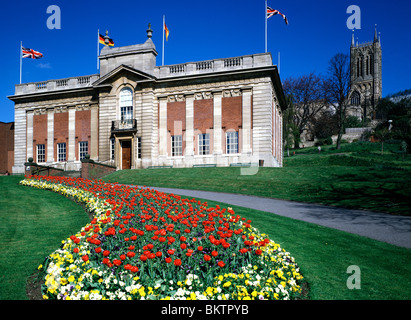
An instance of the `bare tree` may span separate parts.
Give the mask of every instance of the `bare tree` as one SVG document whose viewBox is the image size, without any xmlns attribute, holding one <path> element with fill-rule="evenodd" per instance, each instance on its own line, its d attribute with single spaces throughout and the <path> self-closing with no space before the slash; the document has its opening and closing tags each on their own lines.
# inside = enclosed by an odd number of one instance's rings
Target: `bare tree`
<svg viewBox="0 0 411 320">
<path fill-rule="evenodd" d="M 323 78 L 312 73 L 295 78 L 292 77 L 285 80 L 283 84 L 283 87 L 285 95 L 290 98 L 292 103 L 290 105 L 294 108 L 292 117 L 292 121 L 296 130 L 293 130 L 294 138 L 294 147 L 299 149 L 300 136 L 305 129 L 309 129 L 312 119 L 316 117 L 319 112 L 327 106 L 323 88 L 324 88 L 324 80 Z"/>
<path fill-rule="evenodd" d="M 333 106 L 336 112 L 338 132 L 336 149 L 341 149 L 341 139 L 344 132 L 344 123 L 346 119 L 346 113 L 348 105 L 349 105 L 348 98 L 350 91 L 350 73 L 349 56 L 346 54 L 338 53 L 329 61 L 328 72 L 328 77 L 325 83 L 325 91 L 329 104 Z"/>
</svg>

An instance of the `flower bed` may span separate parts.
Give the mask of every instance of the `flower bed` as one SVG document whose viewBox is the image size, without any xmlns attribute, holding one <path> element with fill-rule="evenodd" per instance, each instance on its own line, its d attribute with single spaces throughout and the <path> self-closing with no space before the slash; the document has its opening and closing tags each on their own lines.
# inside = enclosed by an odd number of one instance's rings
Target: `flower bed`
<svg viewBox="0 0 411 320">
<path fill-rule="evenodd" d="M 39 267 L 44 273 L 44 282 L 42 289 L 44 299 L 226 299 L 232 300 L 259 299 L 291 299 L 300 297 L 302 276 L 293 257 L 277 244 L 251 226 L 251 221 L 239 216 L 230 208 L 211 207 L 197 200 L 159 192 L 155 190 L 81 179 L 58 177 L 28 176 L 21 184 L 42 189 L 52 190 L 83 204 L 94 217 L 91 222 L 65 240 L 60 248 L 48 256 L 44 265 Z"/>
</svg>

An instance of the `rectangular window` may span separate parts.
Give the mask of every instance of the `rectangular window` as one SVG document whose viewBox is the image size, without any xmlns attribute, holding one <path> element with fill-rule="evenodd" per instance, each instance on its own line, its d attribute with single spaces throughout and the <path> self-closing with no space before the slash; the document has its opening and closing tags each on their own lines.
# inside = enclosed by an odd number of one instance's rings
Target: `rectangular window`
<svg viewBox="0 0 411 320">
<path fill-rule="evenodd" d="M 113 160 L 114 162 L 115 158 L 115 138 L 111 138 L 110 141 L 110 148 L 111 160 Z"/>
<path fill-rule="evenodd" d="M 121 107 L 121 121 L 127 122 L 133 119 L 133 108 L 132 106 L 128 106 L 126 107 Z"/>
<path fill-rule="evenodd" d="M 141 137 L 137 137 L 137 158 L 140 159 L 141 159 Z"/>
<path fill-rule="evenodd" d="M 175 135 L 177 136 L 172 136 L 172 156 L 182 156 L 182 135 Z"/>
<path fill-rule="evenodd" d="M 227 154 L 239 153 L 238 152 L 238 132 L 227 132 L 226 136 L 227 138 Z"/>
<path fill-rule="evenodd" d="M 58 162 L 61 162 L 66 161 L 66 143 L 58 143 L 57 146 L 58 158 Z"/>
<path fill-rule="evenodd" d="M 207 133 L 205 134 L 199 134 L 198 137 L 199 155 L 208 155 L 210 152 L 210 143 L 209 134 Z"/>
<path fill-rule="evenodd" d="M 37 161 L 38 163 L 42 163 L 45 162 L 45 144 L 38 144 L 37 147 Z"/>
<path fill-rule="evenodd" d="M 84 159 L 86 154 L 88 154 L 88 141 L 83 141 L 79 142 L 79 154 L 80 160 Z"/>
</svg>

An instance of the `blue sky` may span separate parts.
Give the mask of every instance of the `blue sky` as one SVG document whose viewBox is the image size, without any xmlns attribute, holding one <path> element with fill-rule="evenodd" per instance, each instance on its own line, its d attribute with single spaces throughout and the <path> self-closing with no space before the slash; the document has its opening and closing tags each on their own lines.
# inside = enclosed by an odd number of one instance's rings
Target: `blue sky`
<svg viewBox="0 0 411 320">
<path fill-rule="evenodd" d="M 20 60 L 19 55 L 20 40 L 25 47 L 41 51 L 45 56 L 40 60 L 23 59 L 23 83 L 93 74 L 97 73 L 97 29 L 103 34 L 107 28 L 117 47 L 145 42 L 148 23 L 152 25 L 154 42 L 158 51 L 157 66 L 162 64 L 162 20 L 164 14 L 170 34 L 165 46 L 165 65 L 259 53 L 265 52 L 265 0 L 177 0 L 173 1 L 159 0 L 155 1 L 129 0 L 115 1 L 99 0 L 46 0 L 24 1 L 0 1 L 0 25 L 3 47 L 0 53 L 0 122 L 14 122 L 14 104 L 6 97 L 14 94 L 14 85 L 19 83 Z M 280 51 L 280 75 L 283 80 L 312 72 L 326 75 L 329 58 L 340 52 L 349 54 L 352 31 L 347 28 L 346 22 L 350 15 L 346 12 L 349 5 L 357 5 L 361 10 L 361 29 L 354 32 L 360 43 L 372 41 L 375 24 L 381 35 L 383 62 L 383 96 L 411 88 L 411 64 L 409 59 L 411 48 L 409 37 L 411 22 L 408 16 L 411 11 L 411 0 L 376 1 L 364 0 L 336 1 L 316 0 L 269 0 L 268 5 L 286 15 L 289 21 L 287 26 L 279 15 L 268 19 L 268 51 L 272 53 L 273 63 L 277 64 Z M 49 5 L 58 5 L 61 11 L 61 29 L 50 30 L 47 26 L 47 19 L 52 15 L 46 13 Z"/>
</svg>

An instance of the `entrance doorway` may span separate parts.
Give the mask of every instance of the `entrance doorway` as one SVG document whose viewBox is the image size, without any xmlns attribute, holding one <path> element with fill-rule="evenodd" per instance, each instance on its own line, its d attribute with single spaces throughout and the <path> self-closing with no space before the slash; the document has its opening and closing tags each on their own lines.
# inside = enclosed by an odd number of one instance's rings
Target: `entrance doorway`
<svg viewBox="0 0 411 320">
<path fill-rule="evenodd" d="M 123 140 L 122 142 L 121 140 L 122 158 L 122 169 L 131 169 L 131 140 Z"/>
</svg>

